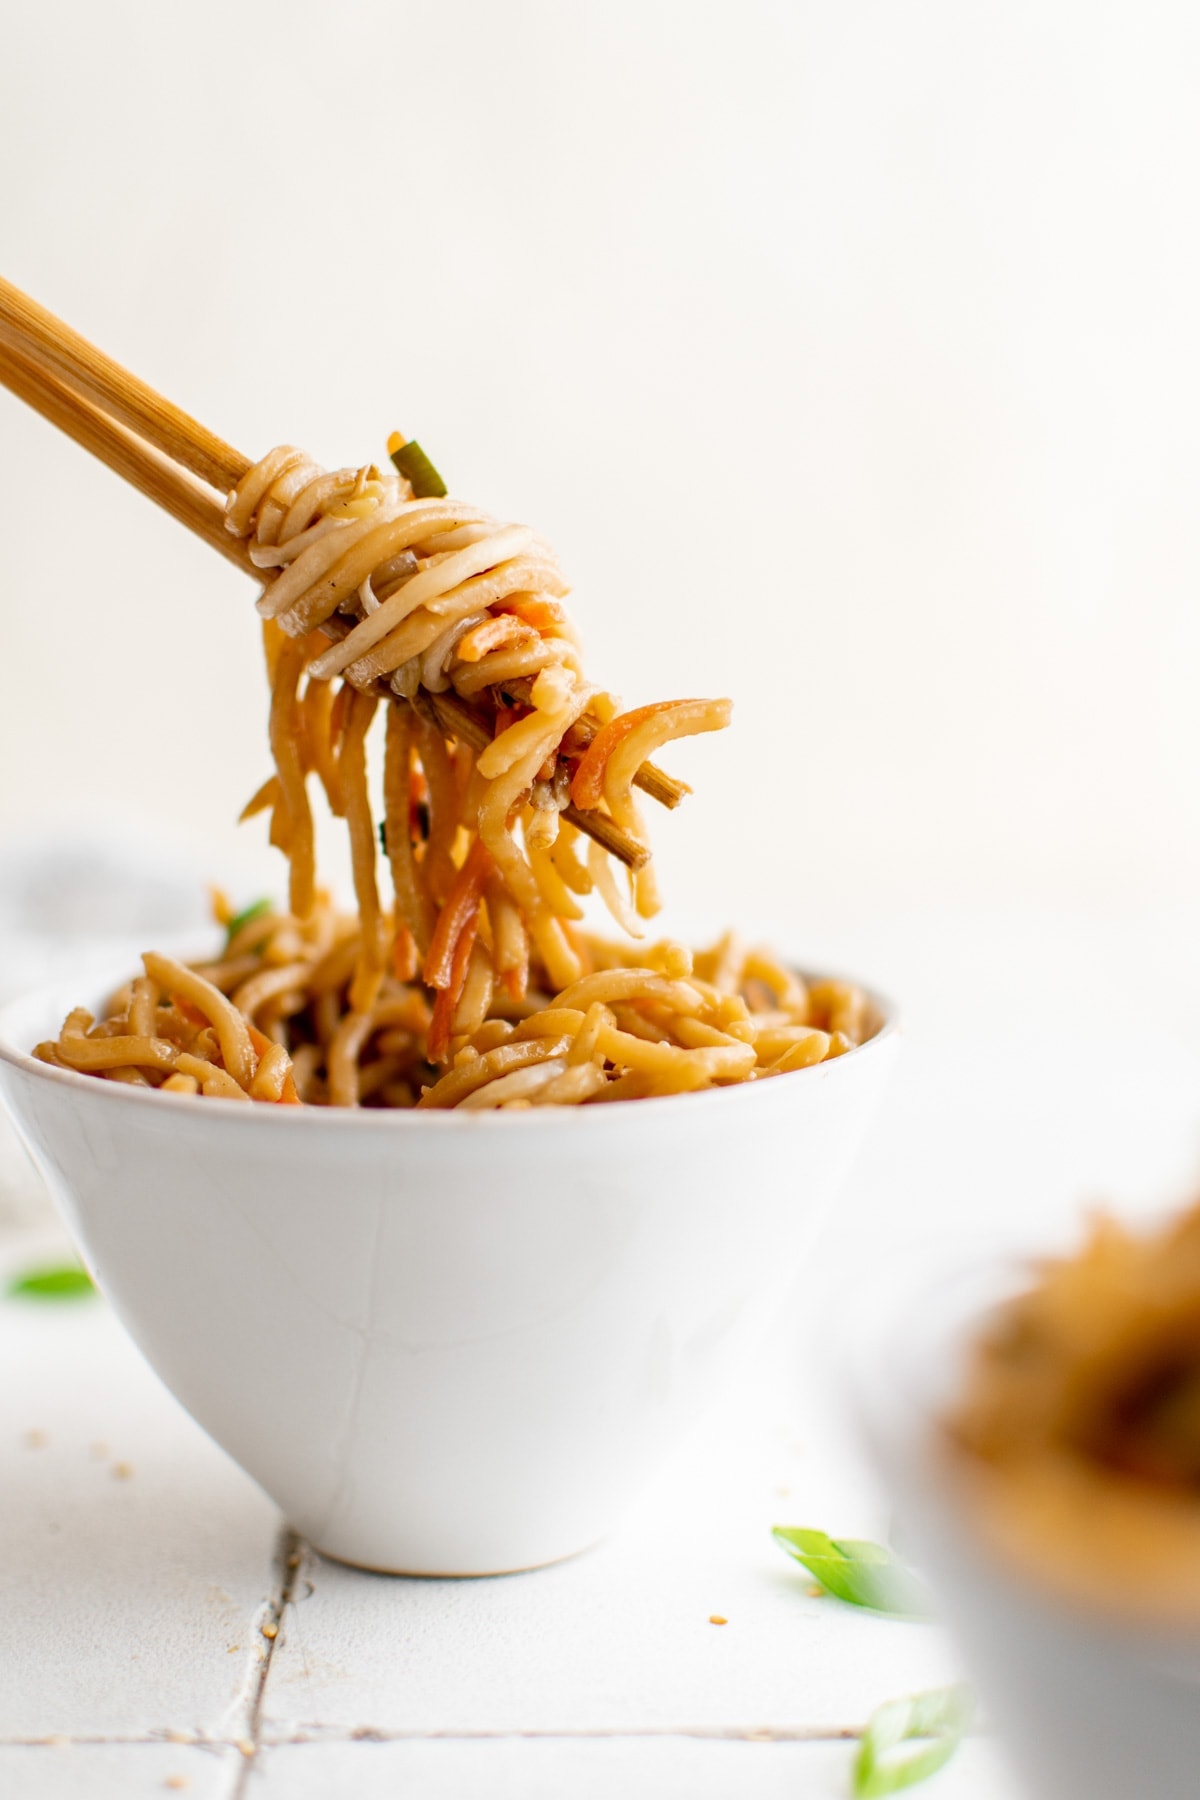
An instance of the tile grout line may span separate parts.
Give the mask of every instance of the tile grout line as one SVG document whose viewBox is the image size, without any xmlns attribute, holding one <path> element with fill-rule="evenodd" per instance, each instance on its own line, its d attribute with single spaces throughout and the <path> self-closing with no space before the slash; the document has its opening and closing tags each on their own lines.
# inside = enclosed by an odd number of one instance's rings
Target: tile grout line
<svg viewBox="0 0 1200 1800">
<path fill-rule="evenodd" d="M 361 1726 L 350 1730 L 316 1725 L 276 1735 L 260 1735 L 255 1738 L 200 1734 L 190 1737 L 177 1732 L 58 1735 L 0 1738 L 0 1750 L 37 1748 L 172 1746 L 213 1751 L 239 1749 L 246 1764 L 258 1750 L 323 1744 L 435 1742 L 539 1741 L 584 1742 L 662 1740 L 762 1743 L 832 1743 L 856 1740 L 866 1728 L 856 1725 L 800 1727 L 744 1726 L 717 1727 L 693 1725 L 595 1728 L 395 1730 Z M 240 1787 L 230 1800 L 240 1800 Z"/>
<path fill-rule="evenodd" d="M 275 1586 L 264 1608 L 256 1630 L 267 1645 L 256 1667 L 252 1667 L 244 1698 L 246 1704 L 244 1733 L 233 1741 L 242 1757 L 230 1791 L 229 1800 L 245 1800 L 249 1778 L 262 1748 L 261 1721 L 266 1688 L 277 1647 L 280 1642 L 287 1608 L 292 1604 L 308 1548 L 307 1544 L 292 1527 L 284 1525 L 277 1538 L 274 1559 Z"/>
<path fill-rule="evenodd" d="M 451 1729 L 401 1730 L 361 1727 L 349 1731 L 299 1727 L 289 1735 L 265 1739 L 264 1748 L 327 1743 L 364 1743 L 387 1744 L 416 1743 L 518 1742 L 693 1741 L 744 1743 L 812 1744 L 852 1742 L 863 1736 L 865 1725 L 804 1727 L 740 1726 L 725 1727 L 680 1725 L 655 1727 L 620 1726 L 609 1728 Z"/>
</svg>

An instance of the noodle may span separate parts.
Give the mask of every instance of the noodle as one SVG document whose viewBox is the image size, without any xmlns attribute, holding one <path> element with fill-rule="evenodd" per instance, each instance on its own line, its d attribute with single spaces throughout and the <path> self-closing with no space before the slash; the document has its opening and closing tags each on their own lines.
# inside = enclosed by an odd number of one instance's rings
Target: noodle
<svg viewBox="0 0 1200 1800">
<path fill-rule="evenodd" d="M 636 785 L 673 805 L 686 790 L 647 763 L 664 743 L 728 724 L 728 700 L 674 700 L 623 713 L 614 697 L 584 680 L 575 633 L 561 602 L 569 590 L 551 550 L 527 525 L 507 524 L 462 501 L 415 496 L 407 478 L 369 466 L 327 473 L 286 445 L 254 465 L 227 500 L 226 522 L 264 578 L 259 610 L 270 688 L 269 739 L 275 767 L 241 815 L 270 814 L 269 840 L 289 858 L 288 909 L 232 919 L 223 899 L 216 910 L 230 930 L 220 957 L 191 968 L 148 952 L 144 970 L 96 1022 L 80 1008 L 36 1054 L 58 1066 L 177 1093 L 281 1104 L 490 1109 L 569 1105 L 683 1092 L 790 1072 L 861 1042 L 877 1026 L 863 994 L 841 982 L 806 986 L 765 951 L 747 952 L 730 937 L 697 958 L 679 944 L 609 944 L 578 929 L 592 892 L 634 940 L 659 905 Z M 348 831 L 357 916 L 340 915 L 317 883 L 310 775 Z M 370 790 L 370 737 L 384 698 L 383 819 L 377 831 Z M 627 899 L 608 845 L 632 865 Z M 390 878 L 390 899 L 380 895 L 381 858 Z"/>
<path fill-rule="evenodd" d="M 941 1424 L 951 1456 L 947 1468 L 971 1509 L 969 1517 L 1006 1562 L 1077 1602 L 1195 1624 L 1200 1606 L 1200 1202 L 1148 1231 L 1136 1231 L 1105 1215 L 1094 1216 L 1085 1242 L 1073 1255 L 1040 1264 L 1031 1285 L 984 1317 L 967 1348 L 963 1377 Z"/>
</svg>

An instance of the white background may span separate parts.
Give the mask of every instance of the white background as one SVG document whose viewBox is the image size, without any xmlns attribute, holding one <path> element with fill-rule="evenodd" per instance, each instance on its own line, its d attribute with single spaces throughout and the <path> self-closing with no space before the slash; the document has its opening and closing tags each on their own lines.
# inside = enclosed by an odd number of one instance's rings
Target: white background
<svg viewBox="0 0 1200 1800">
<path fill-rule="evenodd" d="M 1200 558 L 1195 520 L 1200 471 L 1200 277 L 1193 201 L 1200 158 L 1200 17 L 1187 5 L 770 0 L 715 4 L 311 4 L 43 4 L 9 11 L 0 68 L 0 268 L 247 453 L 288 438 L 330 463 L 377 457 L 392 425 L 420 436 L 456 490 L 544 529 L 561 551 L 596 675 L 629 700 L 726 691 L 736 699 L 735 730 L 672 754 L 698 791 L 681 814 L 655 819 L 667 894 L 714 917 L 770 913 L 805 931 L 933 907 L 1125 912 L 1200 899 Z M 264 698 L 250 590 L 240 577 L 15 402 L 0 394 L 0 607 L 0 844 L 44 823 L 132 818 L 216 870 L 228 865 L 239 806 L 265 773 Z"/>
</svg>

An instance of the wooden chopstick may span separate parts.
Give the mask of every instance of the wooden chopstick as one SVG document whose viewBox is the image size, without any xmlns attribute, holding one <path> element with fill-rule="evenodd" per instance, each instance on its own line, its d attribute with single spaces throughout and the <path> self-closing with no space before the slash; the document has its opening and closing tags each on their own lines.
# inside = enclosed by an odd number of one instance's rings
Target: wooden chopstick
<svg viewBox="0 0 1200 1800">
<path fill-rule="evenodd" d="M 37 361 L 54 376 L 163 453 L 224 494 L 237 483 L 252 465 L 251 461 L 85 339 L 17 287 L 0 277 L 0 340 L 27 361 Z"/>
<path fill-rule="evenodd" d="M 671 776 L 651 762 L 642 763 L 633 783 L 668 809 L 675 809 L 692 790 L 687 784 Z M 585 749 L 601 728 L 599 722 L 585 712 L 572 729 L 573 745 Z M 534 678 L 526 676 L 504 683 L 505 691 L 527 702 Z"/>
<path fill-rule="evenodd" d="M 644 867 L 650 858 L 650 851 L 627 834 L 605 815 L 595 811 L 582 809 L 571 803 L 563 810 L 562 817 L 592 838 L 634 870 Z M 492 739 L 486 725 L 460 697 L 448 692 L 423 696 L 433 714 L 438 727 L 444 734 L 460 738 L 477 750 L 483 750 Z"/>
<path fill-rule="evenodd" d="M 224 497 L 253 463 L 109 357 L 11 283 L 0 277 L 0 382 L 243 571 L 262 579 L 249 558 L 249 546 L 224 529 Z M 650 851 L 599 811 L 568 806 L 563 816 L 634 870 L 646 864 Z M 445 730 L 453 712 L 459 735 L 479 749 L 488 739 L 485 727 L 465 704 L 449 696 L 430 696 Z M 666 806 L 674 807 L 690 789 L 647 761 L 634 778 L 635 784 Z M 397 698 L 384 680 L 376 684 L 389 699 Z"/>
</svg>

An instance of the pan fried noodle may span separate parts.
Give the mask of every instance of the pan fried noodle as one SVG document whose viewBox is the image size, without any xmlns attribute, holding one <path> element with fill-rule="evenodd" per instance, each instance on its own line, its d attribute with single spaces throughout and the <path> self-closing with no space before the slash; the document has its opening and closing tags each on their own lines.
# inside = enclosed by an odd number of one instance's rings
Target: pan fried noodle
<svg viewBox="0 0 1200 1800">
<path fill-rule="evenodd" d="M 370 467 L 326 473 L 289 446 L 270 452 L 228 497 L 226 523 L 266 582 L 259 600 L 271 693 L 269 733 L 275 768 L 242 815 L 269 814 L 271 840 L 289 859 L 289 909 L 235 921 L 220 959 L 188 968 L 156 954 L 99 1022 L 77 1010 L 37 1056 L 109 1079 L 214 1097 L 345 1106 L 514 1108 L 674 1094 L 792 1071 L 851 1049 L 875 1028 L 862 993 L 839 982 L 806 986 L 769 956 L 726 941 L 697 957 L 675 943 L 612 945 L 582 931 L 583 899 L 594 892 L 635 941 L 660 904 L 636 787 L 673 806 L 687 790 L 649 761 L 664 743 L 728 724 L 728 700 L 680 700 L 622 711 L 615 697 L 584 680 L 577 637 L 561 602 L 568 590 L 552 551 L 535 533 L 443 495 L 437 473 L 390 442 L 400 473 Z M 311 775 L 349 834 L 357 915 L 340 915 L 317 883 Z M 368 733 L 383 709 L 383 822 L 377 834 L 368 780 Z M 390 906 L 380 892 L 381 852 L 393 890 Z"/>
<path fill-rule="evenodd" d="M 1141 1236 L 1102 1216 L 1077 1256 L 1044 1266 L 1035 1286 L 995 1314 L 971 1351 L 964 1391 L 947 1423 L 952 1440 L 962 1452 L 980 1518 L 1005 1551 L 1059 1590 L 1124 1610 L 1195 1619 L 1200 1613 L 1200 1203 L 1164 1228 Z"/>
</svg>

